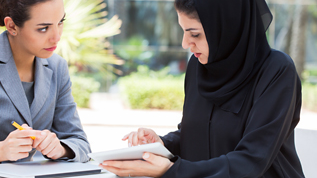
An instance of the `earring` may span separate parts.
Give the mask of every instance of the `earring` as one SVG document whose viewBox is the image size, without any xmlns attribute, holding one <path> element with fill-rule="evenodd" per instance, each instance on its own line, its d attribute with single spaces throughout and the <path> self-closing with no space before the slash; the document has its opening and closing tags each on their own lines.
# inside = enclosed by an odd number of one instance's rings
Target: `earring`
<svg viewBox="0 0 317 178">
<path fill-rule="evenodd" d="M 14 35 L 17 33 L 13 32 L 13 36 Z"/>
</svg>

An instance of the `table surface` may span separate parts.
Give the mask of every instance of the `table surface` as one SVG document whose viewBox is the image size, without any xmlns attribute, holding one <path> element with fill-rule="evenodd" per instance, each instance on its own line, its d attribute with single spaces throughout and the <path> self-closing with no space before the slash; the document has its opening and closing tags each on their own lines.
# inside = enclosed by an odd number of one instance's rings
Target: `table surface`
<svg viewBox="0 0 317 178">
<path fill-rule="evenodd" d="M 105 170 L 102 170 L 100 174 L 95 174 L 79 176 L 72 176 L 67 178 L 98 178 L 96 177 L 101 178 L 123 178 L 125 177 L 121 177 L 114 174 Z M 33 158 L 33 161 L 37 161 L 45 159 L 46 160 L 40 153 L 41 152 L 36 152 L 36 153 Z M 91 161 L 86 164 L 91 164 L 98 165 L 98 163 L 93 161 Z M 135 177 L 138 178 L 147 178 L 145 177 Z"/>
</svg>

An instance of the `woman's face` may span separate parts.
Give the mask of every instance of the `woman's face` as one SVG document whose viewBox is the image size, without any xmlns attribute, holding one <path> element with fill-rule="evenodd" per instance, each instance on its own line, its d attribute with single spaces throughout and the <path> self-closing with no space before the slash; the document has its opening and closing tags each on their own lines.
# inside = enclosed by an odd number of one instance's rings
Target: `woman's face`
<svg viewBox="0 0 317 178">
<path fill-rule="evenodd" d="M 23 27 L 17 27 L 17 35 L 16 37 L 19 44 L 23 51 L 27 54 L 36 56 L 42 58 L 47 58 L 51 56 L 56 48 L 62 34 L 63 26 L 63 22 L 65 15 L 64 9 L 63 0 L 52 0 L 41 3 L 35 5 L 30 8 L 30 19 L 24 23 Z"/>
<path fill-rule="evenodd" d="M 202 25 L 198 20 L 191 18 L 189 18 L 186 14 L 178 12 L 178 20 L 180 25 L 184 32 L 182 44 L 182 48 L 186 49 L 190 48 L 190 51 L 198 58 L 200 63 L 203 64 L 207 64 L 208 60 L 209 52 L 209 47 L 206 38 L 204 30 Z"/>
</svg>

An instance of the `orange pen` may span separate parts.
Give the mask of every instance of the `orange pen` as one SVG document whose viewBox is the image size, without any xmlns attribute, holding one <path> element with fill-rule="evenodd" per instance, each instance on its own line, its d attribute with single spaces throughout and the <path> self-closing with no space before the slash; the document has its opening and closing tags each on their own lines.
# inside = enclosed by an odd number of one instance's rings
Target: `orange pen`
<svg viewBox="0 0 317 178">
<path fill-rule="evenodd" d="M 19 125 L 19 124 L 14 121 L 13 121 L 10 123 L 18 129 L 21 130 L 26 130 L 24 128 Z M 31 137 L 34 141 L 36 137 L 35 136 L 31 136 Z"/>
</svg>

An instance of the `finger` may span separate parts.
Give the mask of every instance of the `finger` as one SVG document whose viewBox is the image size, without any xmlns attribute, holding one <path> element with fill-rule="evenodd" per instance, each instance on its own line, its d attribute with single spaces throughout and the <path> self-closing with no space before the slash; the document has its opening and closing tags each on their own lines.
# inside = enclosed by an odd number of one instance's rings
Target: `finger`
<svg viewBox="0 0 317 178">
<path fill-rule="evenodd" d="M 161 156 L 156 155 L 151 153 L 145 152 L 142 157 L 145 160 L 150 163 L 154 165 L 165 165 L 166 167 L 170 164 L 170 160 Z"/>
<path fill-rule="evenodd" d="M 41 135 L 41 131 L 35 130 L 20 130 L 14 133 L 15 137 L 20 138 L 30 137 L 34 136 L 37 137 Z"/>
<path fill-rule="evenodd" d="M 52 159 L 56 159 L 60 158 L 58 157 L 60 150 L 59 152 L 58 145 L 54 144 L 56 145 L 52 145 L 54 146 L 52 150 L 50 151 L 48 151 L 50 152 L 46 154 L 46 156 Z"/>
<path fill-rule="evenodd" d="M 126 173 L 126 175 L 123 175 L 123 170 L 115 167 L 107 166 L 106 166 L 102 164 L 98 165 L 104 169 L 106 169 L 106 170 L 115 174 L 118 176 L 123 177 L 129 177 L 129 173 Z"/>
<path fill-rule="evenodd" d="M 145 130 L 147 129 L 141 128 L 138 129 L 138 134 L 139 144 L 142 145 L 140 144 L 144 144 L 148 143 L 146 138 L 145 137 Z"/>
<path fill-rule="evenodd" d="M 20 126 L 27 130 L 31 130 L 33 129 L 26 124 L 23 124 Z"/>
<path fill-rule="evenodd" d="M 135 146 L 139 145 L 139 141 L 138 136 L 137 134 L 134 134 L 132 140 L 132 145 Z"/>
<path fill-rule="evenodd" d="M 139 160 L 135 160 L 131 161 L 104 161 L 102 164 L 102 165 L 107 166 L 113 167 L 121 169 L 130 169 L 136 166 L 136 165 L 138 161 Z"/>
<path fill-rule="evenodd" d="M 131 147 L 132 146 L 133 138 L 135 134 L 135 132 L 133 132 L 129 135 L 128 142 L 128 146 Z"/>
<path fill-rule="evenodd" d="M 32 151 L 32 146 L 30 145 L 22 145 L 17 148 L 19 150 L 16 152 L 21 153 L 30 153 L 28 152 Z"/>
<path fill-rule="evenodd" d="M 24 138 L 20 138 L 16 139 L 17 142 L 19 146 L 32 146 L 33 145 L 33 141 L 30 137 L 26 137 Z"/>
<path fill-rule="evenodd" d="M 124 141 L 128 139 L 130 134 L 131 133 L 127 134 L 121 139 Z"/>
<path fill-rule="evenodd" d="M 54 141 L 52 140 L 53 136 L 52 138 L 52 134 L 51 132 L 47 130 L 43 130 L 42 133 L 42 134 L 47 136 L 43 137 L 41 141 L 38 145 L 38 146 L 35 147 L 37 150 L 41 152 L 49 146 L 50 142 Z"/>
<path fill-rule="evenodd" d="M 21 153 L 16 153 L 13 155 L 8 157 L 8 160 L 11 161 L 17 161 L 17 160 L 25 158 L 29 156 L 29 153 L 27 152 L 19 152 Z"/>
<path fill-rule="evenodd" d="M 37 136 L 35 140 L 33 142 L 33 148 L 37 148 L 39 144 L 43 143 L 41 142 L 44 141 L 47 136 L 48 133 L 45 131 L 39 131 L 41 132 L 40 136 Z"/>
<path fill-rule="evenodd" d="M 55 140 L 51 140 L 53 141 L 49 142 L 45 148 L 41 150 L 42 154 L 47 156 L 51 158 L 50 156 L 54 156 L 55 155 L 55 151 L 54 153 L 53 151 L 56 146 L 56 142 Z"/>
</svg>

